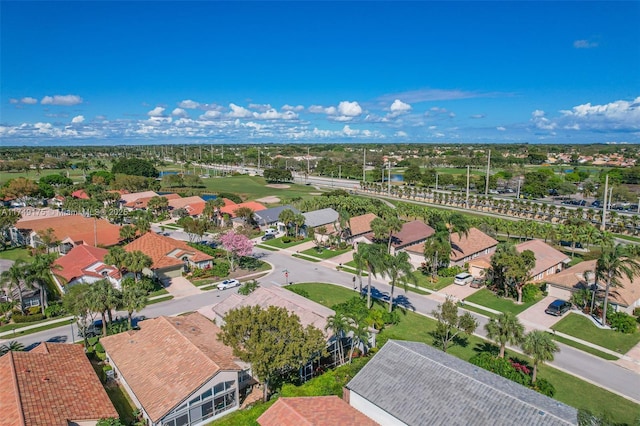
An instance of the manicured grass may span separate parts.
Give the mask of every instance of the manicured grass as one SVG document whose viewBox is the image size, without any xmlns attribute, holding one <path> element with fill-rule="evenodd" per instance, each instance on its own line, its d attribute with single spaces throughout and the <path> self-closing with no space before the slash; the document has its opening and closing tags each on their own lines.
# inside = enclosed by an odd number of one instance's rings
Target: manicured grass
<svg viewBox="0 0 640 426">
<path fill-rule="evenodd" d="M 293 257 L 316 263 L 322 262 L 321 261 L 321 260 L 316 258 L 305 256 L 307 255 L 297 254 L 293 254 L 292 257 Z"/>
<path fill-rule="evenodd" d="M 11 248 L 6 250 L 0 251 L 0 259 L 10 260 L 14 261 L 20 259 L 29 262 L 33 260 L 33 258 L 29 250 L 24 248 Z"/>
<path fill-rule="evenodd" d="M 633 424 L 640 415 L 640 406 L 624 398 L 547 365 L 541 365 L 539 369 L 539 376 L 548 380 L 553 384 L 556 390 L 555 399 L 579 409 L 585 409 L 596 413 L 600 413 L 606 410 L 613 421 Z M 436 321 L 410 311 L 401 317 L 399 324 L 386 328 L 378 335 L 378 341 L 382 343 L 389 339 L 417 341 L 433 345 L 433 338 L 429 333 L 435 329 Z M 329 307 L 353 297 L 353 293 L 347 289 L 328 284 L 312 283 L 294 285 L 308 292 L 310 299 Z M 467 361 L 473 356 L 486 349 L 489 342 L 476 336 L 469 336 L 466 340 L 466 346 L 454 345 L 447 352 Z M 506 356 L 514 356 L 532 363 L 526 356 L 508 351 Z"/>
<path fill-rule="evenodd" d="M 424 274 L 420 271 L 414 271 L 413 274 L 417 281 L 417 285 L 421 287 L 427 288 L 433 290 L 438 291 L 452 284 L 453 284 L 454 277 L 437 277 L 437 281 L 433 284 L 430 276 Z"/>
<path fill-rule="evenodd" d="M 320 252 L 315 248 L 311 248 L 300 253 L 304 254 L 322 259 L 329 259 L 348 252 L 352 249 L 348 248 L 340 250 L 332 250 L 324 248 Z"/>
<path fill-rule="evenodd" d="M 571 313 L 554 325 L 552 329 L 578 338 L 614 351 L 623 354 L 627 352 L 640 341 L 640 333 L 626 334 L 610 330 L 601 329 L 596 326 L 587 318 L 581 315 Z"/>
<path fill-rule="evenodd" d="M 274 239 L 262 243 L 261 245 L 263 245 L 277 248 L 282 249 L 286 248 L 290 248 L 312 240 L 309 238 L 305 238 L 301 240 L 294 240 L 293 238 L 291 242 L 287 243 L 282 242 L 282 237 Z"/>
<path fill-rule="evenodd" d="M 114 384 L 105 385 L 105 389 L 109 397 L 120 417 L 120 420 L 125 424 L 132 424 L 134 419 L 132 414 L 136 407 L 135 407 L 123 388 Z"/>
<path fill-rule="evenodd" d="M 620 358 L 609 354 L 590 347 L 576 342 L 570 339 L 565 338 L 554 334 L 552 337 L 557 341 L 580 350 L 610 361 L 614 361 Z"/>
<path fill-rule="evenodd" d="M 464 300 L 481 305 L 502 312 L 510 312 L 516 315 L 522 312 L 540 300 L 540 298 L 530 302 L 523 303 L 519 305 L 510 299 L 499 297 L 489 290 L 484 287 Z"/>
<path fill-rule="evenodd" d="M 1 338 L 6 339 L 10 339 L 14 337 L 21 337 L 26 335 L 35 333 L 55 328 L 73 323 L 73 319 L 70 320 L 59 322 L 53 324 L 49 324 L 27 330 L 23 330 L 17 327 L 15 334 L 6 335 Z M 15 324 L 11 324 L 8 329 L 3 331 L 12 330 Z M 34 323 L 24 325 L 33 325 Z"/>
<path fill-rule="evenodd" d="M 42 169 L 39 176 L 35 170 L 31 170 L 27 172 L 5 172 L 7 171 L 0 172 L 0 184 L 5 184 L 8 180 L 22 177 L 36 181 L 45 176 L 50 175 L 57 175 L 61 174 L 65 176 L 68 170 L 69 176 L 74 182 L 83 182 L 85 181 L 82 170 L 78 169 Z M 88 174 L 93 170 L 89 170 L 85 172 Z M 111 166 L 109 164 L 108 169 L 110 170 Z"/>
<path fill-rule="evenodd" d="M 209 426 L 236 426 L 240 425 L 247 426 L 259 426 L 257 419 L 261 415 L 277 401 L 277 398 L 274 398 L 265 403 L 260 402 L 245 410 L 239 410 L 227 415 L 220 419 L 209 423 Z"/>
<path fill-rule="evenodd" d="M 164 288 L 157 290 L 150 293 L 149 296 L 150 297 L 152 297 L 166 294 L 170 293 Z"/>
<path fill-rule="evenodd" d="M 279 251 L 279 249 L 277 248 L 268 246 L 263 244 L 260 244 L 255 247 L 270 251 Z"/>
<path fill-rule="evenodd" d="M 0 333 L 13 330 L 15 329 L 19 329 L 24 327 L 31 326 L 43 323 L 54 320 L 59 319 L 60 317 L 58 318 L 49 318 L 38 321 L 33 322 L 19 323 L 15 323 L 7 324 L 0 326 Z M 59 322 L 60 325 L 64 324 L 64 322 Z"/>
<path fill-rule="evenodd" d="M 613 234 L 614 237 L 634 242 L 640 242 L 640 238 L 632 236 L 621 234 Z"/>
<path fill-rule="evenodd" d="M 148 305 L 155 304 L 167 301 L 172 299 L 175 297 L 172 295 L 167 295 L 169 296 L 162 297 L 157 299 L 149 300 L 147 304 Z"/>
</svg>

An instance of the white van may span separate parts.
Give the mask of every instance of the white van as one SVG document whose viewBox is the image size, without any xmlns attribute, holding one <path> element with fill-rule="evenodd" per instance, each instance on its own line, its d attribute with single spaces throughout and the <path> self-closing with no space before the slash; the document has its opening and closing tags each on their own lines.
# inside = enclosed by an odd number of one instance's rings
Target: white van
<svg viewBox="0 0 640 426">
<path fill-rule="evenodd" d="M 472 282 L 474 277 L 470 274 L 465 272 L 459 274 L 455 276 L 454 283 L 454 284 L 461 285 L 463 286 Z"/>
<path fill-rule="evenodd" d="M 271 234 L 276 235 L 278 231 L 276 229 L 270 228 L 265 231 L 265 235 L 267 235 Z"/>
</svg>

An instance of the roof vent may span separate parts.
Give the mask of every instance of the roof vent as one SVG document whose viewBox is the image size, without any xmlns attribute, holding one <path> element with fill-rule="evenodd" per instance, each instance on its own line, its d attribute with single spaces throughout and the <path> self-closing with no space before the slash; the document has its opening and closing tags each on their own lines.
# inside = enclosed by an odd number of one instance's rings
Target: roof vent
<svg viewBox="0 0 640 426">
<path fill-rule="evenodd" d="M 181 322 L 177 321 L 176 320 L 175 325 L 180 325 L 180 323 Z"/>
<path fill-rule="evenodd" d="M 26 368 L 22 370 L 24 373 L 30 373 L 31 371 L 30 369 Z"/>
<path fill-rule="evenodd" d="M 48 382 L 50 380 L 49 378 L 45 376 L 45 377 L 42 378 L 43 383 L 44 382 Z"/>
</svg>

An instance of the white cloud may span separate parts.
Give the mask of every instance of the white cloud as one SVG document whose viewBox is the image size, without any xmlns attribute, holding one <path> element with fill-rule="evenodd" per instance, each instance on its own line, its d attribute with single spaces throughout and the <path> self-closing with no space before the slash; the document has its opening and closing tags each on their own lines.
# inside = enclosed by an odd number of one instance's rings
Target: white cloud
<svg viewBox="0 0 640 426">
<path fill-rule="evenodd" d="M 298 118 L 298 115 L 292 111 L 286 111 L 281 113 L 272 108 L 268 110 L 261 113 L 254 112 L 253 117 L 257 119 L 270 120 L 282 119 L 287 120 L 292 120 Z"/>
<path fill-rule="evenodd" d="M 501 131 L 506 131 L 506 128 L 502 126 L 498 126 L 497 128 L 496 126 L 496 130 Z"/>
<path fill-rule="evenodd" d="M 19 100 L 14 98 L 10 98 L 9 102 L 12 104 L 18 104 L 19 102 Z"/>
<path fill-rule="evenodd" d="M 153 117 L 162 117 L 165 110 L 165 108 L 158 106 L 156 107 L 147 113 L 148 116 Z"/>
<path fill-rule="evenodd" d="M 20 99 L 20 102 L 24 104 L 37 104 L 38 102 L 39 101 L 35 98 L 31 97 L 22 97 L 24 98 Z"/>
<path fill-rule="evenodd" d="M 200 103 L 197 102 L 189 99 L 188 100 L 184 100 L 178 103 L 178 107 L 188 109 L 196 109 L 200 107 Z"/>
<path fill-rule="evenodd" d="M 483 114 L 474 114 L 470 116 L 470 118 L 475 119 L 480 119 L 485 118 L 485 115 Z"/>
<path fill-rule="evenodd" d="M 338 112 L 337 111 L 336 107 L 332 106 L 331 106 L 324 109 L 324 112 L 329 115 L 334 115 Z"/>
<path fill-rule="evenodd" d="M 430 130 L 435 130 L 437 127 L 438 126 L 432 125 L 427 128 Z"/>
<path fill-rule="evenodd" d="M 176 108 L 172 111 L 171 115 L 178 117 L 187 117 L 188 115 L 184 108 Z"/>
<path fill-rule="evenodd" d="M 390 102 L 395 99 L 404 99 L 404 101 L 411 103 L 417 103 L 431 101 L 451 100 L 488 97 L 511 96 L 509 93 L 491 92 L 485 93 L 452 89 L 420 89 L 417 90 L 388 94 L 378 97 L 378 100 L 382 102 Z"/>
<path fill-rule="evenodd" d="M 200 116 L 200 119 L 208 120 L 213 119 L 218 119 L 223 114 L 219 111 L 215 110 L 209 110 L 204 113 L 204 114 Z"/>
<path fill-rule="evenodd" d="M 359 132 L 359 131 L 355 129 L 351 129 L 350 126 L 346 125 L 345 125 L 342 130 L 345 135 L 350 136 L 354 136 L 358 134 Z"/>
<path fill-rule="evenodd" d="M 73 117 L 71 121 L 74 124 L 79 124 L 84 122 L 85 120 L 84 116 L 83 115 L 79 115 L 74 117 Z"/>
<path fill-rule="evenodd" d="M 409 135 L 406 132 L 402 131 L 397 131 L 395 134 L 395 136 L 400 137 L 406 137 Z"/>
<path fill-rule="evenodd" d="M 46 96 L 41 99 L 41 104 L 46 105 L 54 105 L 71 106 L 83 103 L 82 97 L 75 95 L 55 95 L 53 96 Z"/>
<path fill-rule="evenodd" d="M 251 103 L 247 106 L 251 109 L 256 110 L 260 112 L 264 112 L 272 109 L 272 106 L 269 104 L 257 104 Z"/>
<path fill-rule="evenodd" d="M 309 112 L 314 113 L 323 113 L 325 109 L 322 106 L 318 105 L 311 105 L 309 108 Z"/>
<path fill-rule="evenodd" d="M 304 106 L 302 105 L 292 106 L 290 105 L 286 104 L 281 107 L 281 110 L 286 111 L 291 111 L 300 112 L 304 110 Z"/>
<path fill-rule="evenodd" d="M 237 104 L 230 103 L 228 107 L 232 110 L 228 114 L 229 117 L 236 118 L 248 118 L 253 116 L 253 113 L 249 110 L 241 106 L 235 105 Z"/>
<path fill-rule="evenodd" d="M 354 117 L 358 116 L 362 114 L 362 109 L 360 105 L 356 102 L 343 101 L 338 104 L 338 110 L 341 115 L 349 117 Z"/>
<path fill-rule="evenodd" d="M 395 99 L 393 103 L 392 103 L 390 107 L 390 111 L 396 113 L 404 113 L 409 111 L 412 109 L 411 105 L 405 103 L 398 99 Z"/>
<path fill-rule="evenodd" d="M 580 39 L 582 40 L 575 40 L 573 43 L 574 48 L 581 49 L 587 49 L 594 48 L 598 47 L 598 43 L 593 41 L 591 41 L 584 39 Z"/>
<path fill-rule="evenodd" d="M 552 130 L 556 128 L 556 124 L 547 118 L 545 112 L 541 110 L 535 110 L 532 114 L 532 118 L 531 120 L 538 129 L 545 130 Z"/>
</svg>

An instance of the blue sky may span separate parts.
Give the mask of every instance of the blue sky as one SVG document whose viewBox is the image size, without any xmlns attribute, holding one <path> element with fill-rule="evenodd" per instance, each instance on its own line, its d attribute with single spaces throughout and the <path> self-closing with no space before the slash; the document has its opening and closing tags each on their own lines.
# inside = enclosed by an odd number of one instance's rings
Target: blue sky
<svg viewBox="0 0 640 426">
<path fill-rule="evenodd" d="M 640 1 L 613 2 L 579 1 L 447 2 L 189 2 L 155 1 L 125 2 L 1 1 L 0 28 L 0 143 L 5 145 L 111 143 L 352 142 L 499 142 L 559 143 L 640 142 Z"/>
</svg>

